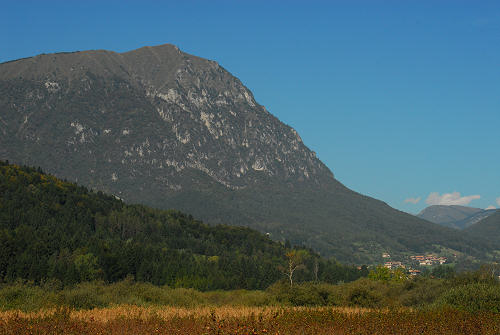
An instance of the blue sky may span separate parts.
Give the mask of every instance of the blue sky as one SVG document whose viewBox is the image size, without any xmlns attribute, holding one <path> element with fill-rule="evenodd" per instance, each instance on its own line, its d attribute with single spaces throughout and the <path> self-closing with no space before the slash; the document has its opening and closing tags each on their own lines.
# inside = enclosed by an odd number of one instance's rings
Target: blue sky
<svg viewBox="0 0 500 335">
<path fill-rule="evenodd" d="M 297 129 L 304 141 L 333 172 L 337 179 L 354 190 L 385 201 L 395 208 L 414 213 L 431 203 L 462 204 L 477 207 L 500 206 L 500 1 L 401 1 L 272 1 L 216 1 L 70 1 L 21 1 L 0 1 L 0 62 L 43 53 L 92 49 L 106 49 L 121 52 L 147 45 L 173 43 L 186 52 L 217 61 L 240 79 L 254 93 L 256 100 L 284 122 Z"/>
</svg>

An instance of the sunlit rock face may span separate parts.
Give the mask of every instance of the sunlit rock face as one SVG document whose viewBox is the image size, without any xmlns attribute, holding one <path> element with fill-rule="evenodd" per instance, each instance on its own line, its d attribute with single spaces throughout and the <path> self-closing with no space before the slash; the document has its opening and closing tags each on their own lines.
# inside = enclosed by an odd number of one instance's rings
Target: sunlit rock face
<svg viewBox="0 0 500 335">
<path fill-rule="evenodd" d="M 133 200 L 141 199 L 139 195 L 121 186 L 120 179 L 146 190 L 150 189 L 150 183 L 167 193 L 182 190 L 183 184 L 177 179 L 185 170 L 194 170 L 229 189 L 240 189 L 266 176 L 290 182 L 320 183 L 322 178 L 332 176 L 330 172 L 302 142 L 296 131 L 280 122 L 256 102 L 251 92 L 237 79 L 215 62 L 189 55 L 170 44 L 156 47 L 147 47 L 121 54 L 107 51 L 92 51 L 46 55 L 0 64 L 1 91 L 1 123 L 9 126 L 2 127 L 2 141 L 11 144 L 0 149 L 2 156 L 30 164 L 37 164 L 62 177 L 80 181 L 97 188 L 114 192 Z"/>
</svg>

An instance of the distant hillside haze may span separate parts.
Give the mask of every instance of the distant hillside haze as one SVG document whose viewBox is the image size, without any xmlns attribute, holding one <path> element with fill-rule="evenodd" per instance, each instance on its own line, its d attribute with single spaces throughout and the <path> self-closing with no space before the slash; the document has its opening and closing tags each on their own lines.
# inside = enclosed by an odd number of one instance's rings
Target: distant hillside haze
<svg viewBox="0 0 500 335">
<path fill-rule="evenodd" d="M 147 47 L 123 53 L 101 50 L 41 55 L 0 64 L 0 159 L 40 167 L 49 173 L 119 197 L 130 203 L 140 203 L 162 209 L 178 209 L 206 222 L 248 226 L 269 234 L 274 239 L 311 247 L 323 255 L 358 264 L 376 262 L 382 253 L 429 252 L 443 248 L 465 251 L 477 256 L 483 255 L 490 247 L 482 241 L 458 231 L 434 224 L 394 209 L 383 202 L 351 191 L 335 179 L 333 174 L 302 141 L 295 129 L 284 124 L 257 103 L 249 89 L 216 62 L 184 53 L 174 46 L 166 45 Z"/>
<path fill-rule="evenodd" d="M 487 210 L 463 206 L 451 205 L 434 205 L 426 208 L 420 212 L 417 216 L 428 221 L 448 227 L 459 229 L 463 229 L 477 223 L 493 214 L 497 210 Z"/>
<path fill-rule="evenodd" d="M 491 215 L 477 223 L 466 228 L 465 231 L 469 234 L 478 238 L 486 239 L 495 244 L 495 248 L 500 248 L 500 210 L 493 210 L 493 213 Z"/>
<path fill-rule="evenodd" d="M 426 208 L 419 213 L 418 216 L 432 222 L 437 223 L 444 223 L 457 221 L 462 220 L 475 214 L 482 211 L 482 209 L 462 206 L 450 205 L 434 205 Z"/>
</svg>

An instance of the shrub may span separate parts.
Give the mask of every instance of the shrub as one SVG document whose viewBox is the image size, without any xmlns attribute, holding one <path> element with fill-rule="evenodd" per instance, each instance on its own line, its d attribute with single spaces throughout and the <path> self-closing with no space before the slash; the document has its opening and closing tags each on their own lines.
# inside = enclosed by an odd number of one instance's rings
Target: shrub
<svg viewBox="0 0 500 335">
<path fill-rule="evenodd" d="M 278 282 L 268 288 L 266 292 L 270 295 L 269 300 L 275 304 L 279 303 L 283 305 L 304 306 L 315 306 L 338 305 L 342 304 L 343 298 L 341 291 L 343 286 L 320 283 L 305 283 L 297 284 L 292 287 L 291 288 L 287 282 Z"/>
<path fill-rule="evenodd" d="M 402 306 L 415 307 L 422 307 L 427 306 L 435 302 L 436 300 L 446 288 L 445 283 L 443 280 L 432 279 L 424 277 L 418 277 L 405 283 L 402 288 L 402 291 L 399 295 L 399 302 Z"/>
<path fill-rule="evenodd" d="M 471 312 L 483 311 L 500 312 L 500 289 L 499 285 L 492 285 L 481 283 L 474 283 L 453 288 L 445 292 L 437 301 L 436 305 L 441 306 L 443 305 Z"/>
<path fill-rule="evenodd" d="M 85 284 L 80 284 L 74 288 L 63 291 L 63 304 L 71 308 L 78 309 L 90 309 L 98 307 L 103 307 L 108 306 L 103 296 L 102 288 L 100 290 L 98 284 L 90 283 L 83 283 Z"/>
<path fill-rule="evenodd" d="M 35 311 L 44 308 L 57 306 L 59 301 L 57 292 L 45 290 L 37 286 L 22 284 L 15 284 L 11 285 L 2 286 L 0 290 L 0 309 L 4 310 L 13 309 L 18 309 L 24 311 Z"/>
</svg>

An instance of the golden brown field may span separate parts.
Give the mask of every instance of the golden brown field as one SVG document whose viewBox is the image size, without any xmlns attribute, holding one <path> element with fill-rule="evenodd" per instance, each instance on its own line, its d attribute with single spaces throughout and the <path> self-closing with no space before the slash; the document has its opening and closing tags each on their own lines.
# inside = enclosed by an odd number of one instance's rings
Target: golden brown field
<svg viewBox="0 0 500 335">
<path fill-rule="evenodd" d="M 452 310 L 416 311 L 408 309 L 400 310 L 374 310 L 351 308 L 309 308 L 301 307 L 293 308 L 271 307 L 219 307 L 215 308 L 203 307 L 190 309 L 173 307 L 154 307 L 148 308 L 132 306 L 119 306 L 110 308 L 77 311 L 64 308 L 28 313 L 13 311 L 0 312 L 0 334 L 221 334 L 313 334 L 317 335 L 328 334 L 454 334 L 500 334 L 500 314 L 484 313 L 474 314 Z"/>
</svg>

